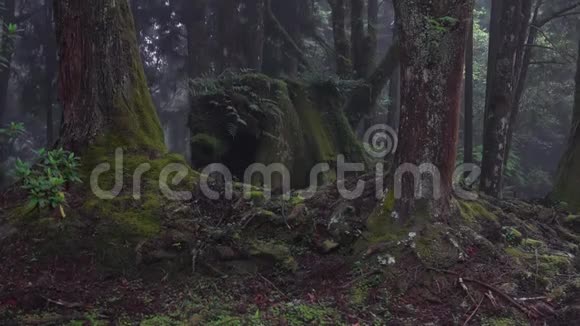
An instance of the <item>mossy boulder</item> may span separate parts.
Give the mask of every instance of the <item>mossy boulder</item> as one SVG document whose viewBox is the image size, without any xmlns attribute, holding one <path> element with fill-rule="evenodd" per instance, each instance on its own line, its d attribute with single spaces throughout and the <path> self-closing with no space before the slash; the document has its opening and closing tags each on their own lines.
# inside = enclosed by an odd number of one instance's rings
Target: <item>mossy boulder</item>
<svg viewBox="0 0 580 326">
<path fill-rule="evenodd" d="M 297 188 L 309 186 L 310 169 L 319 163 L 329 163 L 331 169 L 336 166 L 337 156 L 343 154 L 348 161 L 364 162 L 363 152 L 341 108 L 344 102 L 343 96 L 331 85 L 320 84 L 309 85 L 296 81 L 272 79 L 262 74 L 240 74 L 220 78 L 213 80 L 197 80 L 192 83 L 193 101 L 189 124 L 191 135 L 192 164 L 196 168 L 202 168 L 211 163 L 221 163 L 228 167 L 236 178 L 243 179 L 246 168 L 255 163 L 269 164 L 282 163 L 290 173 L 292 187 Z M 317 180 L 322 182 L 336 179 L 334 173 L 327 172 Z M 281 176 L 274 174 L 271 186 L 275 189 L 281 186 Z M 253 179 L 254 184 L 260 183 L 258 179 Z"/>
<path fill-rule="evenodd" d="M 275 264 L 288 271 L 294 272 L 297 270 L 298 266 L 289 248 L 284 243 L 273 241 L 267 241 L 255 240 L 250 242 L 248 246 L 247 252 L 249 256 L 270 263 Z"/>
</svg>

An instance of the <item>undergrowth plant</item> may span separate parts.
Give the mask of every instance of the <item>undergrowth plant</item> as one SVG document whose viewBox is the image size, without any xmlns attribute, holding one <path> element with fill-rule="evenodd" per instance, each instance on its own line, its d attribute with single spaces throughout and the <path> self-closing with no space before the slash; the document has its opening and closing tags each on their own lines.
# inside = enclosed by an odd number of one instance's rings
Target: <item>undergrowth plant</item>
<svg viewBox="0 0 580 326">
<path fill-rule="evenodd" d="M 66 151 L 61 148 L 48 151 L 44 149 L 38 150 L 38 162 L 32 166 L 20 160 L 16 161 L 16 174 L 22 181 L 21 188 L 28 192 L 29 207 L 33 208 L 42 209 L 46 208 L 59 209 L 62 217 L 66 217 L 63 207 L 66 203 L 65 189 L 68 184 L 81 182 L 78 171 L 79 165 L 79 158 L 74 155 L 74 153 Z"/>
</svg>

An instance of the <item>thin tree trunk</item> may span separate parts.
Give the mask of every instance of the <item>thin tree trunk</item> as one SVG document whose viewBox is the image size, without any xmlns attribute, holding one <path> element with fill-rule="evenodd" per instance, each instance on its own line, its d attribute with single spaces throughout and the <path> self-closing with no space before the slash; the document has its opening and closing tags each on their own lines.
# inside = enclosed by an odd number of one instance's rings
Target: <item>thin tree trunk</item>
<svg viewBox="0 0 580 326">
<path fill-rule="evenodd" d="M 400 181 L 395 179 L 395 189 L 399 186 L 401 191 L 395 203 L 395 216 L 400 223 L 405 223 L 418 214 L 429 216 L 434 219 L 445 219 L 449 217 L 453 175 L 455 167 L 461 102 L 466 39 L 473 10 L 473 2 L 468 0 L 411 1 L 407 0 L 395 0 L 395 4 L 401 49 L 401 66 L 402 76 L 401 97 L 402 101 L 399 137 L 399 145 L 395 161 L 398 167 L 414 165 L 418 168 L 422 165 L 435 176 L 424 173 L 416 181 L 407 172 Z M 444 30 L 433 28 L 430 18 L 449 17 L 453 19 L 440 22 Z M 417 181 L 418 189 L 414 188 Z"/>
<path fill-rule="evenodd" d="M 350 43 L 347 37 L 346 22 L 346 0 L 328 0 L 331 7 L 332 15 L 332 23 L 336 57 L 337 75 L 343 78 L 349 78 L 352 72 L 351 48 Z"/>
<path fill-rule="evenodd" d="M 262 67 L 265 36 L 265 14 L 266 10 L 265 5 L 265 0 L 245 0 L 245 7 L 242 12 L 243 17 L 242 19 L 247 22 L 241 27 L 244 34 L 244 46 L 247 64 L 247 68 L 249 68 L 257 71 L 261 71 Z"/>
<path fill-rule="evenodd" d="M 217 22 L 216 38 L 218 43 L 218 55 L 219 59 L 218 64 L 218 74 L 229 68 L 235 69 L 243 67 L 242 61 L 240 57 L 243 53 L 242 49 L 242 45 L 239 38 L 239 27 L 238 4 L 236 0 L 222 0 L 215 3 L 216 6 Z"/>
<path fill-rule="evenodd" d="M 394 72 L 399 60 L 399 45 L 396 41 L 391 47 L 385 55 L 381 62 L 375 70 L 366 80 L 365 85 L 355 89 L 346 107 L 345 112 L 352 127 L 355 128 L 364 117 L 372 113 L 383 90 L 387 82 Z"/>
<path fill-rule="evenodd" d="M 184 24 L 187 32 L 187 48 L 188 50 L 187 65 L 188 78 L 196 78 L 208 71 L 209 62 L 208 53 L 207 51 L 209 46 L 209 34 L 206 26 L 207 0 L 186 0 L 185 3 Z"/>
<path fill-rule="evenodd" d="M 474 29 L 474 22 L 472 19 L 468 34 L 466 49 L 465 87 L 464 106 L 464 163 L 474 163 L 473 152 L 473 105 L 474 63 L 473 53 L 474 45 L 474 37 L 473 33 Z"/>
<path fill-rule="evenodd" d="M 511 152 L 513 140 L 513 136 L 517 126 L 517 122 L 520 108 L 521 100 L 523 96 L 525 89 L 529 67 L 532 57 L 532 45 L 535 43 L 538 32 L 538 28 L 537 24 L 539 17 L 540 8 L 543 3 L 543 0 L 538 0 L 535 8 L 533 14 L 530 25 L 527 29 L 528 33 L 525 47 L 522 52 L 521 66 L 518 72 L 517 86 L 515 91 L 512 111 L 510 117 L 510 123 L 508 133 L 508 139 L 506 149 L 506 157 L 509 159 Z"/>
<path fill-rule="evenodd" d="M 60 144 L 80 154 L 83 159 L 83 165 L 91 166 L 91 159 L 100 160 L 103 155 L 112 155 L 115 147 L 121 147 L 128 151 L 145 153 L 149 157 L 156 157 L 166 151 L 163 139 L 163 133 L 148 89 L 135 34 L 134 21 L 127 1 L 107 0 L 54 0 L 54 7 L 57 41 L 59 52 L 59 96 L 63 111 L 63 119 L 60 135 Z"/>
<path fill-rule="evenodd" d="M 569 208 L 576 212 L 580 211 L 580 191 L 577 190 L 580 183 L 580 41 L 579 43 L 578 58 L 577 65 L 576 82 L 575 99 L 572 122 L 572 126 L 567 149 L 562 158 L 559 165 L 554 192 L 552 195 L 553 198 L 567 203 Z"/>
<path fill-rule="evenodd" d="M 388 125 L 395 130 L 399 130 L 401 99 L 401 73 L 400 66 L 398 62 L 391 77 L 389 87 L 389 94 L 390 102 L 388 111 L 387 122 Z"/>
<path fill-rule="evenodd" d="M 396 67 L 390 79 L 389 88 L 389 96 L 390 102 L 388 112 L 387 120 L 387 124 L 395 130 L 398 130 L 399 126 L 400 119 L 401 97 L 401 71 L 399 62 L 400 58 L 397 58 Z M 394 43 L 398 42 L 397 27 L 392 30 L 392 42 Z"/>
<path fill-rule="evenodd" d="M 515 90 L 523 53 L 524 43 L 527 39 L 527 31 L 529 24 L 529 15 L 531 7 L 531 0 L 493 0 L 492 5 L 492 24 L 490 34 L 490 40 L 488 70 L 484 134 L 484 148 L 480 189 L 488 195 L 501 198 L 502 194 L 504 168 L 507 162 L 507 147 L 510 121 L 513 108 Z"/>
<path fill-rule="evenodd" d="M 376 55 L 378 44 L 379 8 L 378 0 L 368 0 L 368 22 L 367 31 L 368 35 L 367 40 L 367 66 L 365 69 L 365 77 L 367 77 L 374 68 L 376 59 Z"/>
<path fill-rule="evenodd" d="M 4 4 L 4 10 L 0 11 L 2 15 L 2 22 L 4 23 L 3 30 L 1 34 L 0 45 L 1 54 L 6 60 L 6 68 L 0 68 L 0 127 L 4 122 L 3 118 L 7 108 L 7 99 L 8 89 L 11 73 L 11 66 L 13 47 L 13 41 L 10 37 L 7 28 L 8 24 L 13 23 L 15 18 L 15 0 L 6 0 Z"/>
<path fill-rule="evenodd" d="M 365 50 L 366 50 L 365 43 L 364 18 L 363 16 L 365 4 L 365 0 L 351 0 L 351 36 L 353 69 L 355 78 L 362 78 L 366 77 L 367 71 L 366 65 L 367 57 Z"/>
<path fill-rule="evenodd" d="M 45 40 L 45 52 L 44 56 L 45 62 L 45 91 L 46 119 L 47 130 L 46 135 L 46 144 L 47 148 L 51 148 L 54 142 L 54 120 L 53 116 L 54 96 L 54 90 L 53 83 L 56 76 L 57 55 L 56 42 L 54 33 L 53 16 L 53 9 L 52 0 L 45 0 L 45 22 L 46 34 L 44 38 Z"/>
</svg>

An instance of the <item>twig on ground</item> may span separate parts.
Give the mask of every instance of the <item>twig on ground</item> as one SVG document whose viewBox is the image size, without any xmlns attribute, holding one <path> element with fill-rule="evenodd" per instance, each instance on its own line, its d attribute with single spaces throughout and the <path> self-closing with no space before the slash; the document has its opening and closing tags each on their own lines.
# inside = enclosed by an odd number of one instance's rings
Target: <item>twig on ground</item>
<svg viewBox="0 0 580 326">
<path fill-rule="evenodd" d="M 71 309 L 74 308 L 78 308 L 84 306 L 80 303 L 73 303 L 67 302 L 60 300 L 54 300 L 46 297 L 42 297 L 48 302 L 57 305 L 67 308 Z"/>
<path fill-rule="evenodd" d="M 541 296 L 539 297 L 521 298 L 514 299 L 517 301 L 525 302 L 526 301 L 536 301 L 545 300 L 549 298 L 545 296 Z"/>
<path fill-rule="evenodd" d="M 462 288 L 466 293 L 468 297 L 469 297 L 473 304 L 477 303 L 476 302 L 476 301 L 471 294 L 468 287 L 465 284 L 463 280 L 463 278 L 459 277 L 459 282 Z"/>
<path fill-rule="evenodd" d="M 480 301 L 479 303 L 471 314 L 464 323 L 463 326 L 467 326 L 470 321 L 471 321 L 478 311 L 482 304 L 485 298 L 485 294 Z"/>
<path fill-rule="evenodd" d="M 271 286 L 284 297 L 287 299 L 290 297 L 282 291 L 272 282 L 261 274 L 256 274 Z"/>
<path fill-rule="evenodd" d="M 527 315 L 527 316 L 535 318 L 541 317 L 545 317 L 543 314 L 536 310 L 535 311 L 527 308 L 519 303 L 511 297 L 493 286 L 478 280 L 469 278 L 464 278 L 458 273 L 452 271 L 444 270 L 428 267 L 426 269 L 441 273 L 452 275 L 463 279 L 464 281 L 477 284 L 489 290 L 494 292 L 509 302 L 514 306 Z"/>
<path fill-rule="evenodd" d="M 359 281 L 362 279 L 372 276 L 376 274 L 380 274 L 382 272 L 379 270 L 374 270 L 370 272 L 368 272 L 348 282 L 342 286 L 340 287 L 343 289 L 349 288 L 350 286 Z"/>
</svg>

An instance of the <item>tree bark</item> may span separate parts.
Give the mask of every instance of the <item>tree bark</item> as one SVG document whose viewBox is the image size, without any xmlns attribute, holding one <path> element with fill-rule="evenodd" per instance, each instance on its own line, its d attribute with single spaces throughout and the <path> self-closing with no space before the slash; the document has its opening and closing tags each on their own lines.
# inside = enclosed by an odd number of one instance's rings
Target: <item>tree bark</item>
<svg viewBox="0 0 580 326">
<path fill-rule="evenodd" d="M 301 67 L 310 68 L 309 60 L 303 50 L 303 40 L 306 34 L 313 33 L 311 1 L 305 0 L 297 0 L 293 1 L 277 0 L 265 0 L 266 12 L 266 40 L 264 54 L 264 62 L 263 69 L 265 73 L 271 76 L 292 76 L 296 75 Z"/>
<path fill-rule="evenodd" d="M 539 27 L 539 12 L 544 0 L 538 0 L 528 30 L 527 40 L 525 44 L 525 48 L 522 50 L 523 54 L 522 55 L 521 66 L 518 72 L 517 85 L 514 96 L 513 105 L 510 117 L 510 123 L 508 133 L 508 137 L 506 149 L 506 157 L 509 159 L 512 147 L 513 137 L 517 124 L 517 120 L 519 113 L 521 101 L 524 93 L 527 79 L 527 75 L 533 54 L 531 45 L 535 43 Z"/>
<path fill-rule="evenodd" d="M 54 81 L 56 76 L 57 54 L 53 20 L 53 9 L 52 0 L 45 0 L 45 23 L 46 33 L 44 37 L 45 43 L 44 63 L 45 65 L 45 87 L 44 85 L 46 112 L 46 124 L 47 128 L 46 133 L 46 147 L 51 148 L 54 143 L 54 120 L 53 116 L 54 94 Z"/>
<path fill-rule="evenodd" d="M 367 77 L 374 68 L 376 59 L 376 55 L 378 44 L 378 37 L 379 15 L 379 5 L 378 0 L 368 0 L 368 19 L 366 49 L 367 55 L 366 59 L 367 65 L 365 68 L 365 77 Z"/>
<path fill-rule="evenodd" d="M 247 22 L 241 27 L 244 34 L 244 47 L 246 55 L 247 67 L 257 71 L 261 71 L 262 67 L 265 36 L 265 14 L 266 10 L 265 5 L 265 0 L 246 0 L 244 9 L 242 10 L 243 20 Z"/>
<path fill-rule="evenodd" d="M 580 192 L 577 190 L 580 183 L 580 41 L 579 46 L 576 79 L 575 100 L 573 112 L 571 132 L 567 148 L 560 162 L 556 178 L 555 188 L 552 196 L 554 199 L 568 203 L 569 208 L 576 212 L 580 211 Z"/>
<path fill-rule="evenodd" d="M 465 81 L 464 112 L 464 163 L 474 163 L 473 152 L 473 100 L 474 94 L 473 90 L 474 84 L 474 59 L 473 55 L 474 45 L 474 22 L 472 18 L 469 29 L 466 48 L 466 56 Z"/>
<path fill-rule="evenodd" d="M 397 63 L 393 73 L 391 76 L 389 87 L 389 98 L 390 100 L 387 118 L 387 124 L 395 130 L 399 129 L 400 116 L 401 98 L 401 74 L 400 65 Z"/>
<path fill-rule="evenodd" d="M 400 58 L 397 58 L 396 67 L 390 79 L 389 88 L 389 95 L 390 101 L 387 118 L 387 124 L 395 130 L 399 129 L 400 116 L 401 100 L 401 71 L 399 62 Z M 393 43 L 398 43 L 397 27 L 392 30 L 392 39 Z"/>
<path fill-rule="evenodd" d="M 349 78 L 352 72 L 351 48 L 350 43 L 347 37 L 346 20 L 346 0 L 328 0 L 331 7 L 332 23 L 333 32 L 336 56 L 336 67 L 338 76 L 345 78 Z"/>
<path fill-rule="evenodd" d="M 395 180 L 395 187 L 400 186 L 400 193 L 395 202 L 395 217 L 402 223 L 406 223 L 413 217 L 425 214 L 436 220 L 449 218 L 450 204 L 457 147 L 466 40 L 468 26 L 473 10 L 473 2 L 468 0 L 442 0 L 438 1 L 418 0 L 395 0 L 395 5 L 401 50 L 401 74 L 402 78 L 401 95 L 402 104 L 399 137 L 399 145 L 395 160 L 398 167 L 408 164 L 419 166 L 427 164 L 437 170 L 432 173 L 440 175 L 439 181 L 424 172 L 418 179 L 418 189 L 415 188 L 415 181 L 408 172 L 399 180 Z M 443 20 L 439 17 L 451 18 Z"/>
<path fill-rule="evenodd" d="M 515 90 L 517 86 L 519 71 L 525 42 L 527 38 L 527 30 L 529 26 L 529 16 L 531 9 L 531 0 L 493 0 L 492 6 L 487 84 L 486 103 L 484 129 L 484 148 L 480 189 L 488 195 L 502 198 L 503 174 L 507 159 L 507 149 L 510 121 L 513 108 Z"/>
<path fill-rule="evenodd" d="M 3 9 L 0 13 L 2 16 L 3 30 L 1 34 L 0 43 L 0 50 L 2 51 L 1 55 L 6 58 L 6 67 L 2 69 L 0 67 L 0 127 L 4 122 L 3 118 L 7 108 L 7 97 L 8 89 L 11 73 L 11 66 L 13 47 L 13 41 L 10 37 L 7 28 L 8 24 L 13 23 L 15 19 L 15 0 L 6 0 Z"/>
<path fill-rule="evenodd" d="M 346 107 L 345 112 L 352 127 L 355 128 L 363 118 L 371 113 L 376 105 L 379 97 L 389 79 L 393 74 L 398 65 L 399 57 L 399 45 L 396 41 L 385 55 L 381 62 L 375 70 L 366 80 L 364 85 L 355 89 Z"/>
<path fill-rule="evenodd" d="M 67 149 L 77 152 L 83 159 L 83 165 L 93 163 L 84 161 L 89 157 L 100 156 L 114 152 L 114 147 L 121 147 L 129 151 L 147 153 L 151 158 L 166 152 L 163 140 L 163 133 L 147 86 L 136 38 L 133 18 L 127 1 L 105 0 L 54 0 L 56 34 L 59 53 L 59 96 L 63 111 L 63 119 L 60 134 L 60 144 Z"/>
<path fill-rule="evenodd" d="M 365 6 L 365 0 L 351 0 L 351 36 L 353 69 L 355 78 L 362 78 L 366 77 L 367 71 L 367 58 L 365 44 L 364 18 L 363 14 Z"/>
<path fill-rule="evenodd" d="M 239 18 L 238 11 L 238 4 L 236 0 L 224 0 L 215 2 L 217 19 L 216 37 L 218 44 L 218 74 L 229 68 L 234 69 L 243 68 L 243 65 L 241 57 L 243 52 L 241 40 L 239 38 L 239 26 L 238 22 Z"/>
</svg>

